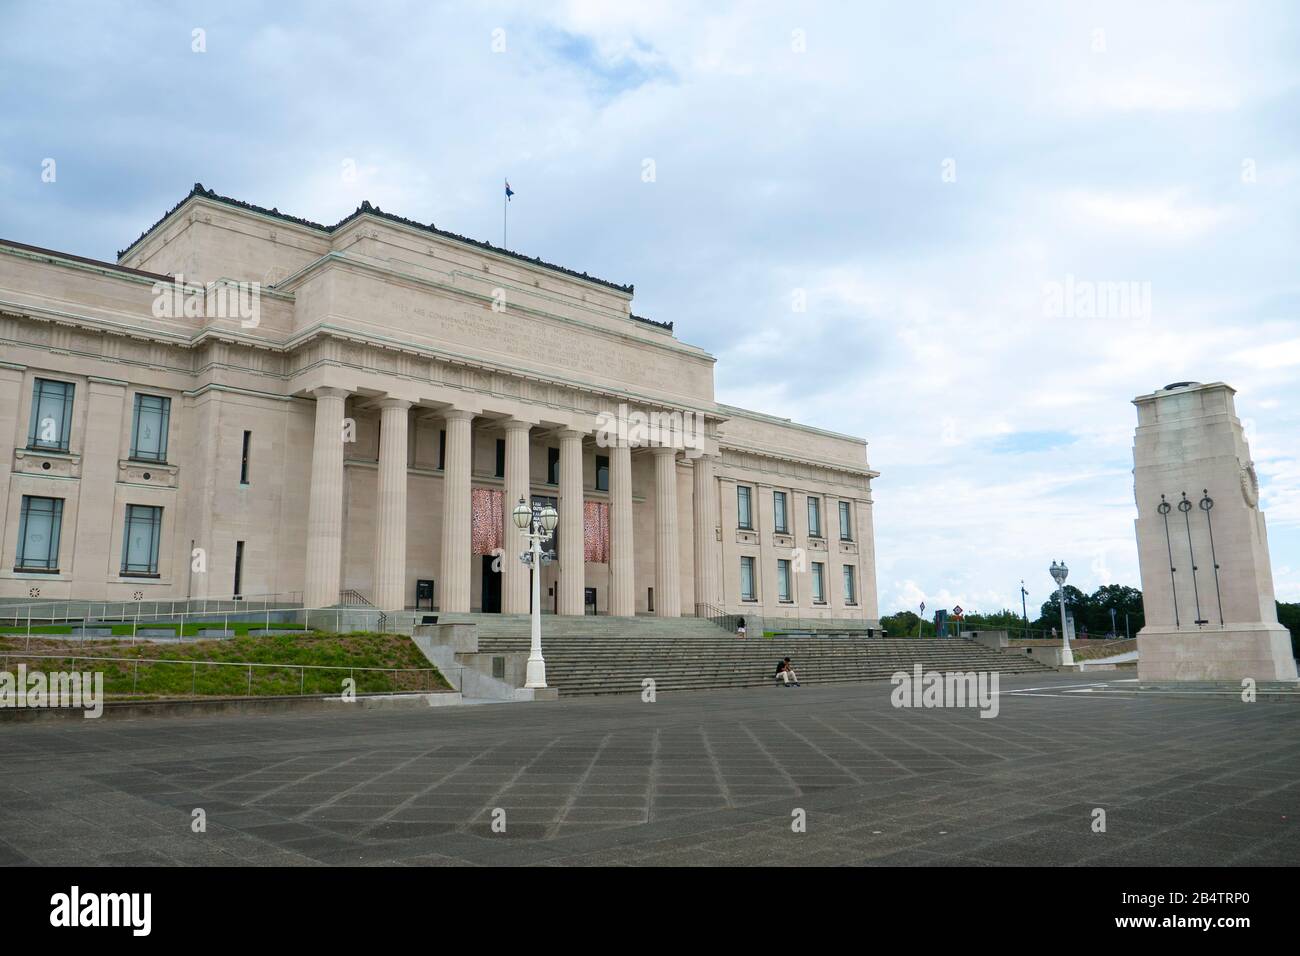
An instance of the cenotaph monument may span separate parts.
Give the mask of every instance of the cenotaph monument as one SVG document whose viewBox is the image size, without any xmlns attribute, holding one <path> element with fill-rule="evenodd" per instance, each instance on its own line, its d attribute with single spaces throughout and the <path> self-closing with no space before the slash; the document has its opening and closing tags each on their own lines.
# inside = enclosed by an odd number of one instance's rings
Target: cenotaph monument
<svg viewBox="0 0 1300 956">
<path fill-rule="evenodd" d="M 1242 426 L 1235 414 L 1234 389 L 1223 383 L 1181 382 L 1133 399 L 1139 416 L 1134 445 L 1134 490 L 1138 512 L 1136 531 L 1146 625 L 1138 632 L 1140 682 L 1297 681 L 1297 670 L 1288 630 L 1278 623 L 1264 515 L 1259 508 L 1259 484 Z"/>
</svg>

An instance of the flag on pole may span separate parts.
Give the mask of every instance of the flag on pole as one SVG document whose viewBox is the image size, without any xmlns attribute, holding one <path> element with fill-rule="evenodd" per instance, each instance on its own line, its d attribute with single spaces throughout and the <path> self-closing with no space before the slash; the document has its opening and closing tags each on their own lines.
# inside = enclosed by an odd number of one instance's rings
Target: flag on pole
<svg viewBox="0 0 1300 956">
<path fill-rule="evenodd" d="M 505 180 L 505 196 L 508 202 L 514 194 L 514 192 L 509 185 L 508 180 Z"/>
</svg>

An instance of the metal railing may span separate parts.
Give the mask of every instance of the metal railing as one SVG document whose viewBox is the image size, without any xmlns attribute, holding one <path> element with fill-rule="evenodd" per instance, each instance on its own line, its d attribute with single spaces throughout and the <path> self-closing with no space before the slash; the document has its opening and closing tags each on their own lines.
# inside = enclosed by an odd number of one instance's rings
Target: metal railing
<svg viewBox="0 0 1300 956">
<path fill-rule="evenodd" d="M 436 668 L 387 668 L 279 663 L 232 662 L 189 659 L 154 659 L 150 658 L 89 656 L 68 654 L 58 655 L 9 652 L 0 653 L 0 670 L 9 671 L 11 659 L 19 662 L 47 660 L 68 661 L 68 671 L 75 671 L 77 661 L 105 663 L 130 666 L 132 671 L 132 694 L 138 693 L 140 665 L 179 665 L 191 667 L 191 695 L 198 696 L 199 667 L 236 668 L 247 672 L 246 686 L 247 696 L 253 696 L 255 669 L 290 671 L 298 671 L 298 696 L 306 695 L 306 670 L 340 672 L 340 693 L 343 693 L 341 672 L 346 672 L 355 689 L 359 689 L 355 679 L 357 674 L 419 675 L 420 690 L 431 691 L 435 689 L 436 677 L 441 672 Z M 411 692 L 411 688 L 391 688 Z"/>
<path fill-rule="evenodd" d="M 695 606 L 695 617 L 706 619 L 728 633 L 736 633 L 743 615 L 729 614 L 723 609 L 713 605 L 698 603 Z"/>
<path fill-rule="evenodd" d="M 344 589 L 340 594 L 340 607 L 358 607 L 369 610 L 379 610 L 362 592 L 355 589 Z M 381 631 L 387 627 L 388 617 L 383 611 L 379 611 L 378 626 Z"/>
<path fill-rule="evenodd" d="M 47 600 L 24 602 L 0 601 L 0 623 L 30 620 L 51 624 L 77 622 L 89 619 L 126 622 L 139 615 L 176 614 L 189 612 L 216 613 L 223 611 L 259 611 L 265 608 L 301 607 L 302 592 L 283 592 L 241 596 L 228 599 L 208 598 L 192 598 L 171 600 L 141 599 L 127 601 Z"/>
<path fill-rule="evenodd" d="M 131 617 L 105 618 L 93 614 L 81 616 L 73 615 L 33 616 L 34 605 L 26 605 L 27 617 L 12 616 L 0 607 L 0 634 L 26 634 L 29 642 L 32 635 L 84 639 L 124 637 L 129 635 L 112 633 L 114 628 L 129 625 L 131 642 L 141 637 L 148 639 L 200 640 L 234 636 L 230 624 L 261 624 L 266 631 L 290 633 L 313 630 L 344 631 L 360 630 L 351 619 L 361 616 L 375 616 L 375 629 L 382 631 L 388 626 L 388 616 L 374 608 L 305 608 L 300 605 L 256 608 L 238 605 L 218 609 L 202 606 L 197 610 L 179 611 L 161 608 L 145 612 L 141 605 L 134 606 Z M 216 634 L 186 634 L 187 629 L 195 630 L 199 624 L 221 632 Z M 69 626 L 69 633 L 42 631 L 41 628 Z M 174 632 L 170 634 L 140 634 L 141 629 Z M 87 634 L 88 630 L 98 628 L 109 630 L 108 634 Z"/>
</svg>

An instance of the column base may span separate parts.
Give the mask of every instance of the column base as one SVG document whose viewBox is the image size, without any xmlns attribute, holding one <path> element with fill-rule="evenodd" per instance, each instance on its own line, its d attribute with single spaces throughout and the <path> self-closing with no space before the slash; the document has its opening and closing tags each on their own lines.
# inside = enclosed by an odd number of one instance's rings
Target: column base
<svg viewBox="0 0 1300 956">
<path fill-rule="evenodd" d="M 544 658 L 530 658 L 527 662 L 525 688 L 547 688 L 546 673 Z"/>
<path fill-rule="evenodd" d="M 1199 631 L 1145 628 L 1138 633 L 1138 675 L 1141 682 L 1210 681 L 1240 681 L 1248 678 L 1258 681 L 1297 681 L 1298 675 L 1288 630 L 1279 624 L 1259 624 L 1209 628 Z"/>
</svg>

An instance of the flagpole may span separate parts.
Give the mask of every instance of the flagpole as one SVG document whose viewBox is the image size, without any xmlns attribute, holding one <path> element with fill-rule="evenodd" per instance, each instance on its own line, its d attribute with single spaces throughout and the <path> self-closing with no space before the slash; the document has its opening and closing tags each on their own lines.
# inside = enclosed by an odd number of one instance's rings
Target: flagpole
<svg viewBox="0 0 1300 956">
<path fill-rule="evenodd" d="M 503 242 L 502 249 L 508 249 L 508 195 L 503 189 Z M 508 181 L 505 186 L 508 188 Z"/>
</svg>

